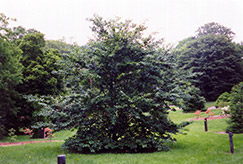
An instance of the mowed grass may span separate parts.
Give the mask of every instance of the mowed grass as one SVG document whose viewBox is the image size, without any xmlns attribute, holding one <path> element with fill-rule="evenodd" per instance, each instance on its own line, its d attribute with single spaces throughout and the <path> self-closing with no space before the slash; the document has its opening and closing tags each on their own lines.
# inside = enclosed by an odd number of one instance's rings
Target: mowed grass
<svg viewBox="0 0 243 164">
<path fill-rule="evenodd" d="M 182 134 L 176 135 L 177 143 L 171 146 L 171 150 L 167 152 L 161 152 L 138 154 L 93 154 L 89 155 L 68 153 L 61 149 L 62 142 L 41 143 L 6 147 L 0 147 L 0 164 L 41 164 L 45 163 L 52 164 L 57 164 L 57 155 L 66 154 L 66 164 L 83 164 L 81 163 L 90 164 L 169 164 L 173 163 L 184 164 L 193 164 L 197 163 L 214 164 L 230 163 L 239 164 L 243 164 L 243 134 L 234 134 L 233 138 L 235 149 L 235 154 L 230 154 L 229 137 L 227 134 L 217 134 L 216 132 L 224 131 L 227 126 L 226 119 L 220 119 L 216 120 L 208 120 L 208 132 L 204 132 L 204 121 L 195 121 L 190 125 L 186 127 L 186 135 Z M 188 113 L 182 113 L 180 110 L 175 112 L 170 112 L 169 117 L 174 121 L 178 123 L 194 117 L 194 114 Z M 56 139 L 64 139 L 71 135 L 74 132 L 64 131 L 56 134 Z M 219 110 L 214 112 L 219 113 Z"/>
</svg>

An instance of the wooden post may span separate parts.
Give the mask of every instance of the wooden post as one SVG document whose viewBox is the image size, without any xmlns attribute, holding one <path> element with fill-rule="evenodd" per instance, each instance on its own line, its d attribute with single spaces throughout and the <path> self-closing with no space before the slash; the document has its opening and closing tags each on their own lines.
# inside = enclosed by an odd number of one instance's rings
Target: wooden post
<svg viewBox="0 0 243 164">
<path fill-rule="evenodd" d="M 233 139 L 233 133 L 231 132 L 229 132 L 229 134 L 230 146 L 231 154 L 235 153 L 234 152 Z"/>
<path fill-rule="evenodd" d="M 207 123 L 207 118 L 205 118 L 204 123 L 205 128 L 205 132 L 209 131 L 208 130 Z"/>
<path fill-rule="evenodd" d="M 65 157 L 65 155 L 58 155 L 57 160 L 57 164 L 66 164 Z"/>
</svg>

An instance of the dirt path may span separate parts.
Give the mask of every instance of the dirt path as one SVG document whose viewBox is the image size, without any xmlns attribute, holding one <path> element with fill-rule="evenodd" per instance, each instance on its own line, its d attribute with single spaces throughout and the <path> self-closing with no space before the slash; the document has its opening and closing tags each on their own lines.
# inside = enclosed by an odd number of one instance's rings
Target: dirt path
<svg viewBox="0 0 243 164">
<path fill-rule="evenodd" d="M 23 145 L 28 144 L 39 143 L 54 142 L 63 142 L 63 140 L 55 140 L 49 141 L 51 140 L 47 140 L 45 141 L 30 141 L 16 142 L 0 142 L 0 147 L 13 146 Z"/>
<path fill-rule="evenodd" d="M 228 118 L 230 116 L 228 115 L 224 116 L 214 116 L 207 118 L 207 120 L 220 119 Z M 200 118 L 194 118 L 187 120 L 190 121 L 203 120 L 206 118 L 202 117 Z"/>
</svg>

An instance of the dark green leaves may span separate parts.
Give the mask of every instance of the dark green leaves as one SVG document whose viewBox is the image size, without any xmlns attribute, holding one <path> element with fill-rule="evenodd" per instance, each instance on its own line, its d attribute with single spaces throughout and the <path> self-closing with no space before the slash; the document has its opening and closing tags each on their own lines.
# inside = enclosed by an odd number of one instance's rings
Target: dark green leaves
<svg viewBox="0 0 243 164">
<path fill-rule="evenodd" d="M 176 99 L 177 86 L 178 78 L 175 73 L 171 60 L 168 56 L 167 50 L 158 49 L 160 42 L 154 42 L 151 36 L 144 38 L 142 35 L 146 27 L 142 25 L 137 25 L 133 24 L 129 21 L 122 22 L 118 20 L 110 20 L 106 21 L 97 16 L 89 20 L 93 23 L 92 29 L 97 37 L 87 45 L 72 54 L 65 56 L 63 73 L 68 87 L 69 94 L 59 99 L 54 100 L 59 108 L 55 109 L 55 104 L 49 103 L 45 103 L 42 113 L 45 114 L 45 110 L 52 111 L 50 118 L 52 124 L 56 130 L 74 127 L 79 131 L 65 142 L 64 147 L 70 150 L 84 153 L 113 152 L 148 152 L 162 150 L 168 150 L 167 143 L 176 141 L 169 133 L 177 133 L 179 127 L 167 118 L 168 110 L 168 103 Z"/>
<path fill-rule="evenodd" d="M 240 55 L 237 49 L 235 44 L 223 34 L 211 34 L 205 35 L 201 35 L 196 38 L 190 38 L 181 43 L 178 48 L 175 49 L 175 54 L 177 55 L 178 63 L 178 68 L 182 67 L 186 70 L 192 70 L 192 72 L 197 74 L 193 83 L 196 87 L 200 88 L 202 95 L 209 101 L 215 100 L 220 94 L 226 91 L 230 91 L 231 87 L 242 80 L 242 76 L 243 72 L 240 66 Z"/>
<path fill-rule="evenodd" d="M 243 82 L 240 82 L 240 83 L 234 86 L 231 91 L 230 100 L 230 119 L 228 123 L 229 123 L 229 127 L 227 129 L 228 132 L 239 133 L 243 133 Z"/>
<path fill-rule="evenodd" d="M 17 85 L 21 83 L 23 78 L 22 73 L 23 66 L 20 62 L 21 58 L 21 50 L 2 38 L 0 38 L 0 125 L 1 123 L 0 132 L 0 139 L 4 133 L 8 131 L 8 129 L 16 126 L 14 121 L 8 121 L 11 120 L 16 120 L 16 117 L 19 110 L 18 106 L 16 104 L 16 99 L 18 96 L 18 94 L 15 89 Z"/>
</svg>

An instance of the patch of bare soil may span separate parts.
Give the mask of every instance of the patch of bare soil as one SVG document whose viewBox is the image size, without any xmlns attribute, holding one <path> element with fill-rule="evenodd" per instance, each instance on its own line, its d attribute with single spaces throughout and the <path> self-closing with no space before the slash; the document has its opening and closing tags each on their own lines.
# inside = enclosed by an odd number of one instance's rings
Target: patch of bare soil
<svg viewBox="0 0 243 164">
<path fill-rule="evenodd" d="M 229 134 L 227 132 L 223 131 L 219 132 L 215 132 L 218 134 Z"/>
<path fill-rule="evenodd" d="M 230 116 L 228 115 L 224 116 L 212 116 L 207 118 L 207 120 L 220 119 L 228 118 Z M 200 118 L 196 118 L 190 119 L 187 121 L 192 121 L 203 120 L 206 118 L 202 117 Z"/>
<path fill-rule="evenodd" d="M 17 146 L 27 144 L 39 143 L 54 142 L 63 142 L 63 140 L 51 140 L 53 141 L 47 140 L 43 140 L 45 141 L 30 141 L 16 142 L 0 142 L 0 147 L 13 146 Z"/>
</svg>

